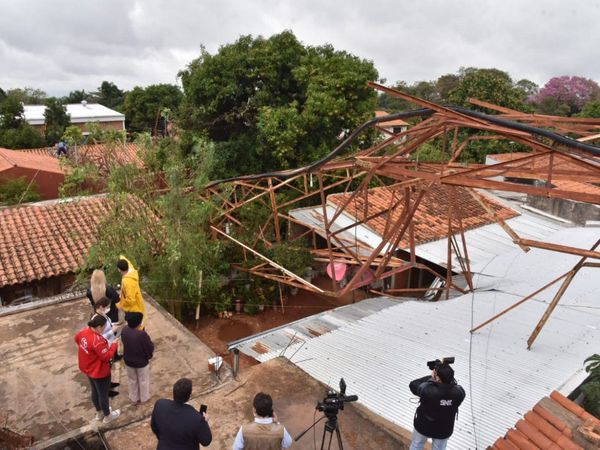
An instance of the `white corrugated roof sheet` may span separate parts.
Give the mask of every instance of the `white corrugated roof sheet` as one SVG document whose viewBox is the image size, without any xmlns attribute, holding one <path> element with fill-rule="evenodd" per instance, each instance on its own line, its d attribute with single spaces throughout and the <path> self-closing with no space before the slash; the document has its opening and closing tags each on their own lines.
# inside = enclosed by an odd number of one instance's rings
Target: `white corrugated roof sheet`
<svg viewBox="0 0 600 450">
<path fill-rule="evenodd" d="M 267 361 L 275 357 L 282 356 L 291 357 L 291 352 L 287 352 L 296 343 L 301 343 L 313 338 L 324 334 L 388 307 L 396 305 L 399 301 L 383 297 L 377 297 L 368 299 L 352 304 L 343 306 L 295 321 L 269 331 L 245 338 L 229 344 L 231 348 L 235 347 L 243 353 L 261 362 Z"/>
<path fill-rule="evenodd" d="M 123 114 L 106 107 L 100 104 L 90 103 L 78 103 L 76 104 L 66 104 L 66 109 L 71 118 L 71 123 L 82 123 L 98 121 L 98 122 L 113 121 L 124 121 L 125 117 Z M 24 115 L 26 122 L 32 125 L 40 125 L 44 124 L 44 119 L 45 105 L 24 105 Z"/>
<path fill-rule="evenodd" d="M 567 394 L 585 378 L 583 360 L 597 351 L 600 340 L 600 304 L 598 300 L 598 269 L 585 268 L 580 271 L 531 349 L 527 350 L 527 340 L 557 289 L 556 285 L 474 334 L 469 333 L 471 326 L 481 323 L 568 270 L 578 261 L 579 257 L 534 249 L 527 253 L 515 249 L 503 255 L 494 257 L 480 270 L 484 273 L 475 277 L 477 292 L 446 301 L 435 302 L 409 301 L 392 306 L 302 343 L 295 343 L 286 353 L 295 364 L 320 381 L 336 387 L 340 378 L 344 377 L 348 385 L 347 394 L 358 394 L 360 402 L 376 413 L 411 431 L 416 404 L 408 388 L 409 381 L 428 374 L 425 361 L 445 356 L 456 356 L 456 378 L 468 394 L 460 410 L 454 433 L 448 444 L 449 449 L 484 449 L 498 438 L 541 399 L 555 389 Z M 600 236 L 600 230 L 592 228 L 570 228 L 554 233 L 549 241 L 588 249 Z M 343 411 L 340 416 L 343 430 Z"/>
</svg>

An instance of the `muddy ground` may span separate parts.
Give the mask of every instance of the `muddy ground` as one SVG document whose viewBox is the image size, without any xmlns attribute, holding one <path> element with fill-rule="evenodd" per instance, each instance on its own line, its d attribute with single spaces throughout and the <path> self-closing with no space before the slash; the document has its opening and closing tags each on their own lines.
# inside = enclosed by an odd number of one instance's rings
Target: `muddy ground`
<svg viewBox="0 0 600 450">
<path fill-rule="evenodd" d="M 186 327 L 217 354 L 222 356 L 231 366 L 232 362 L 232 355 L 227 352 L 227 343 L 242 338 L 292 322 L 302 318 L 361 300 L 365 298 L 365 294 L 359 290 L 340 298 L 333 298 L 304 291 L 300 289 L 296 295 L 285 295 L 283 301 L 283 309 L 279 303 L 274 307 L 266 307 L 264 311 L 253 315 L 242 313 L 238 314 L 234 313 L 229 319 L 222 319 L 212 316 L 202 316 L 197 324 L 195 320 L 187 321 Z M 254 359 L 241 354 L 240 363 L 241 368 L 248 367 L 257 363 Z M 331 282 L 325 278 L 320 278 L 314 283 L 325 289 L 331 289 L 326 284 Z"/>
</svg>

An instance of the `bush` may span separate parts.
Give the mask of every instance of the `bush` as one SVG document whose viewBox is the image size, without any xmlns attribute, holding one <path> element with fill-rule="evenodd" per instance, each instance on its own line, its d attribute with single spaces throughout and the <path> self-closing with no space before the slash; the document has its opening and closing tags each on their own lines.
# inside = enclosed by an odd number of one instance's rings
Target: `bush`
<svg viewBox="0 0 600 450">
<path fill-rule="evenodd" d="M 31 202 L 40 200 L 40 196 L 38 186 L 35 182 L 30 183 L 24 176 L 16 179 L 4 182 L 0 182 L 0 206 L 14 205 L 15 204 Z"/>
<path fill-rule="evenodd" d="M 583 408 L 596 417 L 600 418 L 600 354 L 594 354 L 583 362 L 588 364 L 585 367 L 586 372 L 590 373 L 590 380 L 581 387 L 581 389 L 584 394 Z"/>
</svg>

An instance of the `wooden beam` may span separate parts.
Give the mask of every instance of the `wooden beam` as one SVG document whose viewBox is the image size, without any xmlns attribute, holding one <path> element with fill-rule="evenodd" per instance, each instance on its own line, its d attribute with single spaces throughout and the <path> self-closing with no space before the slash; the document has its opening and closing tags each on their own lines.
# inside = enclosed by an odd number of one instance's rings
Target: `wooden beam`
<svg viewBox="0 0 600 450">
<path fill-rule="evenodd" d="M 518 239 L 518 243 L 532 247 L 553 251 L 570 254 L 576 255 L 588 258 L 600 259 L 600 252 L 596 251 L 583 249 L 567 246 L 539 241 L 526 239 Z"/>
</svg>

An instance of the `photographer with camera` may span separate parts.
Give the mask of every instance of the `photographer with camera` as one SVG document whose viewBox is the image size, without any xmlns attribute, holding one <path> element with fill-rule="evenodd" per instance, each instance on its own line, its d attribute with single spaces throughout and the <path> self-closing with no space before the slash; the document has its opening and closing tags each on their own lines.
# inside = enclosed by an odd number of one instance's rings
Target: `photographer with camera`
<svg viewBox="0 0 600 450">
<path fill-rule="evenodd" d="M 465 397 L 465 390 L 454 380 L 454 371 L 450 365 L 454 361 L 454 357 L 440 359 L 426 363 L 432 371 L 432 375 L 414 380 L 409 385 L 411 392 L 420 397 L 420 403 L 416 411 L 414 419 L 414 428 L 410 450 L 422 450 L 428 438 L 432 438 L 432 450 L 445 450 L 449 438 L 453 432 L 454 424 L 458 409 Z"/>
<path fill-rule="evenodd" d="M 273 404 L 271 396 L 264 393 L 260 392 L 254 396 L 253 405 L 254 415 L 255 417 L 254 422 L 240 427 L 233 446 L 233 450 L 279 450 L 289 448 L 293 442 L 291 437 L 283 425 L 277 421 L 277 417 L 273 411 Z"/>
</svg>

